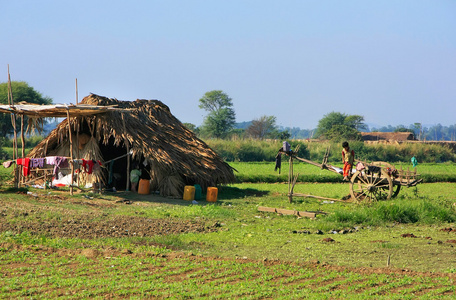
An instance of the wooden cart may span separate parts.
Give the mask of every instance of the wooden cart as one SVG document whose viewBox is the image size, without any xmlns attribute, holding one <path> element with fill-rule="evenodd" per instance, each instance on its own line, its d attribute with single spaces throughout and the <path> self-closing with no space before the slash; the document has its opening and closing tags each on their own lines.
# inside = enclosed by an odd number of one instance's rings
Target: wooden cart
<svg viewBox="0 0 456 300">
<path fill-rule="evenodd" d="M 415 186 L 423 181 L 417 173 L 415 167 L 413 171 L 408 170 L 403 170 L 401 165 L 399 170 L 392 165 L 386 162 L 376 162 L 368 163 L 360 161 L 356 161 L 356 171 L 351 175 L 349 180 L 351 200 L 356 203 L 367 202 L 371 202 L 381 200 L 387 200 L 398 195 L 402 186 L 410 187 Z M 290 159 L 289 182 L 289 191 L 288 196 L 291 203 L 293 196 L 309 196 L 311 195 L 293 194 L 293 190 L 299 174 L 294 176 L 293 173 L 293 159 L 311 164 L 326 170 L 342 175 L 342 169 L 328 164 L 327 161 L 329 154 L 328 148 L 321 164 L 305 159 L 298 157 L 294 151 L 279 151 L 288 155 Z M 316 198 L 320 197 L 312 196 Z"/>
</svg>

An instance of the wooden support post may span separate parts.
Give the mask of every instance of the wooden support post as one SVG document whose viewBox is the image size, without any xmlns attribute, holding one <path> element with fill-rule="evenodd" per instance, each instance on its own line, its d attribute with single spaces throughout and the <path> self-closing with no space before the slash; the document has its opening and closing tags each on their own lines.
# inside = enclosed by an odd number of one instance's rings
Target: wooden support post
<svg viewBox="0 0 456 300">
<path fill-rule="evenodd" d="M 129 153 L 130 151 L 129 142 L 127 137 L 125 120 L 124 115 L 124 113 L 121 113 L 123 125 L 124 137 L 124 142 L 126 147 L 127 153 L 127 178 L 126 187 L 126 191 L 129 191 L 130 185 L 130 157 Z"/>
<path fill-rule="evenodd" d="M 13 141 L 13 160 L 15 160 L 18 158 L 17 143 L 17 135 L 16 120 L 16 116 L 13 112 L 11 115 L 11 121 L 13 128 L 14 132 Z M 9 68 L 9 63 L 8 66 L 8 103 L 10 106 L 14 106 L 14 103 L 12 90 L 10 73 Z M 20 177 L 20 173 L 17 164 L 15 164 L 14 167 L 14 187 L 17 188 L 19 187 Z"/>
<path fill-rule="evenodd" d="M 21 158 L 25 158 L 25 143 L 24 126 L 24 115 L 21 115 L 21 128 L 20 126 L 21 134 L 21 147 L 22 145 L 21 152 Z M 25 176 L 22 176 L 22 184 L 25 185 L 26 180 Z M 23 166 L 20 168 L 22 169 L 25 167 Z"/>
<path fill-rule="evenodd" d="M 292 203 L 292 199 L 293 197 L 292 192 L 292 188 L 293 170 L 293 159 L 292 155 L 290 155 L 289 164 L 289 168 L 288 185 L 288 193 L 289 203 Z"/>
<path fill-rule="evenodd" d="M 78 105 L 78 86 L 77 77 L 75 80 L 76 97 L 76 105 Z"/>
<path fill-rule="evenodd" d="M 77 127 L 76 134 L 76 159 L 80 159 L 79 142 L 79 118 L 77 117 L 75 118 L 76 124 L 76 129 Z M 76 183 L 79 188 L 79 182 L 80 174 L 78 171 L 77 180 L 76 178 L 77 183 Z"/>
<path fill-rule="evenodd" d="M 21 156 L 23 159 L 25 156 L 25 142 L 24 125 L 24 115 L 21 115 L 21 143 L 22 147 Z"/>
<path fill-rule="evenodd" d="M 326 197 L 318 196 L 307 194 L 302 194 L 298 193 L 294 195 L 297 196 L 309 198 L 313 198 L 321 200 L 327 200 L 334 201 L 343 202 L 347 203 L 349 201 L 338 199 Z"/>
<path fill-rule="evenodd" d="M 68 132 L 69 136 L 70 154 L 70 160 L 71 174 L 70 191 L 70 195 L 73 195 L 73 187 L 74 173 L 73 154 L 73 146 L 71 129 L 70 118 L 69 109 L 67 109 L 67 116 Z"/>
</svg>

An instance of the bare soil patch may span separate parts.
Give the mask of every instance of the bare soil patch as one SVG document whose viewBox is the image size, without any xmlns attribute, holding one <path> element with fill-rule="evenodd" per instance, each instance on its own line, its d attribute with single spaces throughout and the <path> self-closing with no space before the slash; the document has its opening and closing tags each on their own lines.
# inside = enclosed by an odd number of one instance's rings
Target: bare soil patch
<svg viewBox="0 0 456 300">
<path fill-rule="evenodd" d="M 34 235 L 41 235 L 54 238 L 72 238 L 91 239 L 96 238 L 137 236 L 142 237 L 173 234 L 207 232 L 216 231 L 221 226 L 217 223 L 207 224 L 204 220 L 160 219 L 155 219 L 142 216 L 108 215 L 100 209 L 104 207 L 112 207 L 132 204 L 132 200 L 124 199 L 113 201 L 108 201 L 101 199 L 92 199 L 88 200 L 72 199 L 57 195 L 40 195 L 35 199 L 44 205 L 38 205 L 23 201 L 19 202 L 3 202 L 3 206 L 0 210 L 0 232 L 10 231 L 16 234 L 27 231 Z M 74 210 L 52 205 L 52 202 L 63 202 L 67 204 L 87 206 L 91 209 L 75 214 Z"/>
</svg>

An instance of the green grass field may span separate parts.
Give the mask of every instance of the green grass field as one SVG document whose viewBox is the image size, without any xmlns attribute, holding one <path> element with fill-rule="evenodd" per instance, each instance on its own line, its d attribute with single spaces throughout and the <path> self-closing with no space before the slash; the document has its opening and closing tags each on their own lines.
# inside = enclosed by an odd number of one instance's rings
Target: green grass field
<svg viewBox="0 0 456 300">
<path fill-rule="evenodd" d="M 235 174 L 239 182 L 266 182 L 270 183 L 277 182 L 288 182 L 289 165 L 288 160 L 281 163 L 281 169 L 276 171 L 274 162 L 230 162 L 229 164 L 238 171 Z M 417 172 L 425 182 L 456 182 L 456 164 L 451 162 L 446 163 L 425 163 L 417 165 Z M 306 163 L 298 162 L 293 164 L 293 171 L 295 175 L 299 174 L 298 182 L 342 182 L 342 176 L 327 170 L 322 170 L 318 167 Z M 414 171 L 412 164 L 395 164 L 394 166 L 399 169 Z M 332 164 L 336 167 L 342 168 L 343 164 Z"/>
<path fill-rule="evenodd" d="M 456 185 L 451 182 L 422 183 L 415 188 L 404 188 L 397 198 L 368 205 L 328 201 L 297 197 L 290 204 L 287 195 L 286 172 L 282 171 L 284 178 L 272 183 L 253 181 L 220 187 L 217 203 L 209 203 L 203 200 L 196 204 L 187 201 L 123 192 L 100 195 L 78 193 L 71 197 L 65 192 L 31 189 L 14 191 L 3 181 L 0 190 L 0 272 L 0 298 L 11 299 L 103 299 L 107 298 L 208 299 L 342 299 L 451 299 L 455 298 L 456 258 L 456 231 L 441 229 L 456 228 Z M 152 220 L 180 220 L 191 224 L 202 223 L 218 230 L 152 235 L 136 235 L 137 230 Z M 330 183 L 301 182 L 294 188 L 296 192 L 341 199 L 348 194 L 348 184 L 330 180 Z M 259 175 L 276 176 L 273 163 L 234 163 L 235 167 L 244 178 L 254 178 Z M 257 211 L 259 206 L 321 212 L 313 219 Z M 419 165 L 419 174 L 446 174 L 455 172 L 453 164 Z M 316 177 L 334 175 L 310 165 L 300 164 L 295 167 L 296 172 Z M 106 231 L 125 233 L 118 237 L 103 235 L 89 238 L 88 234 L 101 228 Z M 64 233 L 76 227 L 87 235 L 72 237 Z M 11 170 L 0 167 L 0 177 L 7 179 Z M 127 222 L 114 223 L 119 218 Z"/>
</svg>

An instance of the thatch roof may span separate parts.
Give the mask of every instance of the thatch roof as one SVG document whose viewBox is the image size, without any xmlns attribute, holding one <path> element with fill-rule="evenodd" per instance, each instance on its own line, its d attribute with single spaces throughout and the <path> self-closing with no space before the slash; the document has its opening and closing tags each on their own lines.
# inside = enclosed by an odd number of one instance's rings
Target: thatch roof
<svg viewBox="0 0 456 300">
<path fill-rule="evenodd" d="M 18 115 L 25 115 L 31 117 L 39 118 L 50 117 L 67 117 L 67 113 L 73 116 L 92 115 L 103 113 L 109 110 L 113 110 L 118 109 L 113 107 L 99 106 L 90 105 L 84 104 L 75 105 L 71 104 L 67 105 L 68 104 L 43 105 L 33 104 L 26 103 L 28 104 L 2 105 L 0 105 L 0 113 L 10 113 Z"/>
<path fill-rule="evenodd" d="M 82 100 L 82 104 L 98 106 L 115 106 L 120 110 L 110 110 L 95 116 L 70 117 L 73 140 L 75 142 L 76 132 L 81 133 L 88 128 L 91 136 L 101 145 L 112 145 L 112 147 L 125 147 L 126 140 L 132 153 L 132 158 L 139 161 L 145 159 L 151 164 L 152 188 L 158 189 L 163 196 L 181 196 L 185 184 L 200 184 L 203 190 L 207 187 L 227 183 L 232 183 L 235 179 L 232 168 L 204 142 L 196 137 L 194 133 L 186 128 L 177 118 L 172 115 L 168 107 L 159 100 L 151 100 L 121 101 L 92 94 Z M 59 150 L 64 143 L 69 155 L 68 144 L 69 135 L 68 126 L 68 120 L 65 119 L 39 144 L 30 152 L 29 157 L 42 157 L 52 155 L 65 155 Z M 101 153 L 101 159 L 106 161 L 105 154 Z"/>
<path fill-rule="evenodd" d="M 416 140 L 413 133 L 409 132 L 361 132 L 364 141 L 370 141 L 411 141 Z"/>
</svg>

